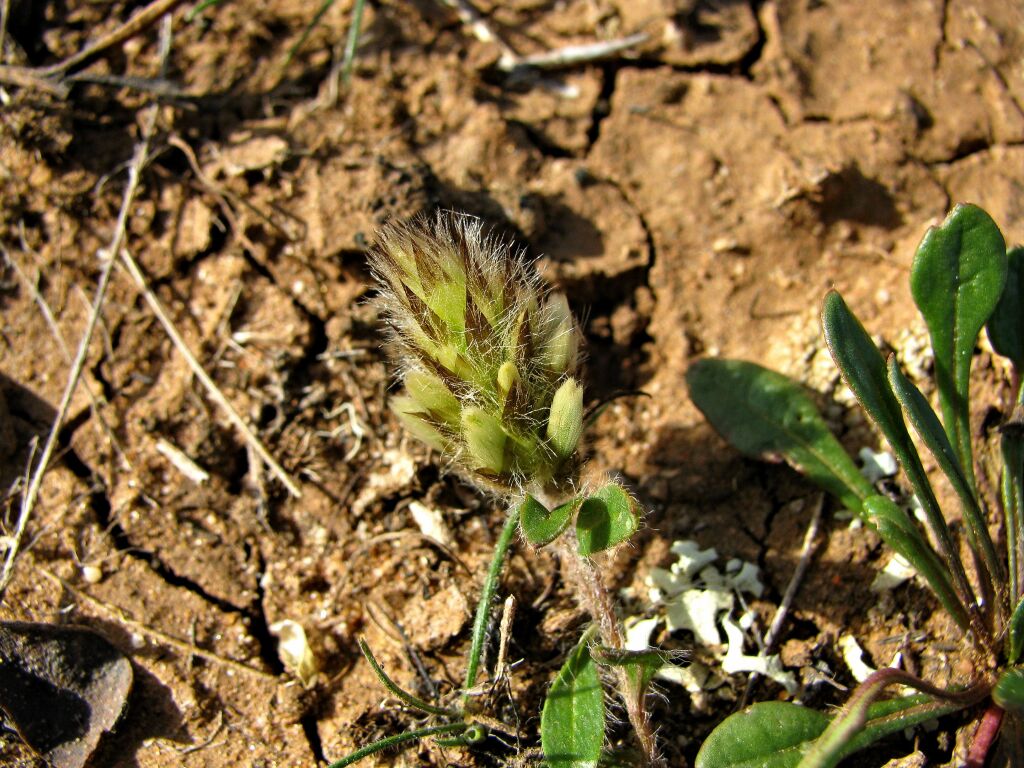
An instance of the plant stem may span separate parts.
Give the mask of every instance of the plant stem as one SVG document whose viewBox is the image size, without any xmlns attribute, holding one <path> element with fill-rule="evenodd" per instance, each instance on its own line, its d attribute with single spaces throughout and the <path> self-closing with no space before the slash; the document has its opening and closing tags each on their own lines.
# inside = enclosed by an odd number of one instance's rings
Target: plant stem
<svg viewBox="0 0 1024 768">
<path fill-rule="evenodd" d="M 463 692 L 463 708 L 467 707 L 471 689 L 475 686 L 484 644 L 491 606 L 497 587 L 506 556 L 518 526 L 520 513 L 516 503 L 507 518 L 496 545 L 477 607 L 474 622 L 472 640 Z"/>
<path fill-rule="evenodd" d="M 423 739 L 433 735 L 456 734 L 466 730 L 467 725 L 462 722 L 424 728 L 399 734 L 379 740 L 360 749 L 340 760 L 331 764 L 327 768 L 345 768 L 359 761 L 368 756 L 387 749 L 396 747 L 406 742 Z"/>
<path fill-rule="evenodd" d="M 348 35 L 344 52 L 344 61 L 342 71 L 342 80 L 345 85 L 349 84 L 354 66 L 355 55 L 358 44 L 362 26 L 363 13 L 365 4 L 364 0 L 356 0 L 353 7 L 351 24 Z"/>
<path fill-rule="evenodd" d="M 820 768 L 837 764 L 843 750 L 854 736 L 862 730 L 867 720 L 869 707 L 889 686 L 899 684 L 911 687 L 929 696 L 963 708 L 972 706 L 985 698 L 991 690 L 991 684 L 980 683 L 964 690 L 948 691 L 932 685 L 904 671 L 893 668 L 884 668 L 874 672 L 859 685 L 847 702 L 842 712 L 836 716 L 826 730 L 803 755 L 797 768 Z"/>
<path fill-rule="evenodd" d="M 602 643 L 612 650 L 624 650 L 625 644 L 622 629 L 615 612 L 613 601 L 598 570 L 591 559 L 578 554 L 575 529 L 571 527 L 553 543 L 566 567 L 568 578 L 579 601 L 597 624 Z M 650 723 L 643 691 L 636 676 L 630 675 L 627 667 L 615 667 L 619 693 L 624 703 L 627 714 L 649 766 L 659 766 L 664 765 L 658 754 L 655 738 Z"/>
</svg>

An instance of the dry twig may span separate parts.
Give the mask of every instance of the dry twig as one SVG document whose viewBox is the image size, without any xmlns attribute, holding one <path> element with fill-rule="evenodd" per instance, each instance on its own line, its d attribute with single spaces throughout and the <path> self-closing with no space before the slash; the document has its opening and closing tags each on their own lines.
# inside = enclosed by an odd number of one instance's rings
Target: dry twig
<svg viewBox="0 0 1024 768">
<path fill-rule="evenodd" d="M 122 250 L 125 239 L 129 212 L 137 194 L 141 173 L 148 157 L 151 138 L 155 130 L 158 106 L 153 105 L 148 110 L 143 122 L 141 139 L 135 148 L 128 172 L 128 180 L 112 238 L 107 253 L 111 254 L 102 270 L 85 332 L 79 344 L 55 419 L 39 459 L 22 498 L 16 523 L 0 574 L 0 602 L 13 575 L 13 569 L 29 519 L 38 497 L 43 477 L 49 466 L 59 435 L 81 376 L 106 295 L 115 262 L 113 255 Z M 164 32 L 164 53 L 169 49 L 170 28 L 168 23 Z"/>
<path fill-rule="evenodd" d="M 116 47 L 166 16 L 186 0 L 153 0 L 148 5 L 115 29 L 59 62 L 48 66 L 35 68 L 0 64 L 0 82 L 48 92 L 60 98 L 66 98 L 70 91 L 70 83 L 77 80 L 90 81 L 96 78 L 76 78 L 74 72 L 90 64 L 109 49 Z M 117 83 L 120 87 L 132 87 L 166 95 L 182 95 L 173 86 L 162 78 L 152 82 L 137 78 L 125 78 Z M 9 0 L 4 0 L 0 10 L 0 44 L 5 36 Z M 161 69 L 165 69 L 166 58 L 162 56 Z"/>
<path fill-rule="evenodd" d="M 63 356 L 68 364 L 73 363 L 73 358 L 51 308 L 38 287 L 38 275 L 35 281 L 29 278 L 18 262 L 0 245 L 0 254 L 13 269 L 33 298 Z M 101 439 L 105 438 L 116 450 L 120 459 L 130 468 L 131 464 L 112 429 L 102 414 L 100 398 L 94 393 L 91 385 L 86 382 L 84 386 L 90 400 L 90 408 L 92 416 L 96 421 L 98 434 Z M 22 247 L 27 251 L 27 246 L 23 241 Z"/>
<path fill-rule="evenodd" d="M 637 33 L 622 38 L 579 45 L 570 45 L 523 57 L 515 51 L 498 35 L 491 28 L 486 18 L 467 0 L 440 0 L 455 11 L 461 23 L 468 28 L 471 34 L 482 42 L 493 44 L 499 48 L 501 55 L 496 66 L 499 71 L 510 73 L 531 69 L 552 70 L 609 58 L 646 41 L 650 35 L 646 33 Z"/>
<path fill-rule="evenodd" d="M 147 303 L 175 346 L 185 359 L 193 373 L 203 385 L 208 395 L 222 410 L 230 421 L 240 432 L 244 440 L 282 483 L 294 498 L 301 498 L 302 493 L 299 487 L 289 474 L 272 456 L 267 449 L 215 383 L 192 352 L 155 295 L 150 288 L 136 261 L 127 250 L 122 249 L 119 254 L 123 265 L 137 285 Z"/>
<path fill-rule="evenodd" d="M 817 541 L 821 526 L 825 499 L 824 494 L 819 494 L 814 504 L 814 511 L 804 537 L 798 561 L 788 585 L 762 642 L 762 652 L 768 654 L 773 650 L 793 602 L 806 574 L 817 546 Z M 740 706 L 745 706 L 759 675 L 755 671 L 748 678 Z"/>
</svg>

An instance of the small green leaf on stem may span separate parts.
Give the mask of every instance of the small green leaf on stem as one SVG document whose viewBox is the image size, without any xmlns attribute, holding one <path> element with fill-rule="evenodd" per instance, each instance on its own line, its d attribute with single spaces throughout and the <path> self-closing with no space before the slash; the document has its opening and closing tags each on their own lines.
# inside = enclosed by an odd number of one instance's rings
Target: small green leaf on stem
<svg viewBox="0 0 1024 768">
<path fill-rule="evenodd" d="M 583 502 L 582 498 L 576 497 L 550 511 L 531 495 L 526 495 L 519 507 L 522 532 L 529 543 L 536 547 L 544 546 L 559 536 L 568 526 L 577 510 Z"/>
<path fill-rule="evenodd" d="M 579 554 L 586 557 L 615 546 L 629 539 L 639 526 L 640 519 L 639 508 L 636 502 L 624 488 L 616 483 L 609 483 L 584 500 L 579 510 L 576 526 Z"/>
<path fill-rule="evenodd" d="M 572 652 L 560 670 L 546 697 L 541 718 L 541 739 L 546 763 L 552 768 L 597 768 L 604 739 L 605 722 L 604 697 L 596 666 L 590 654 L 589 643 L 592 632 L 588 632 Z"/>
<path fill-rule="evenodd" d="M 652 648 L 646 650 L 638 651 L 615 649 L 604 646 L 596 646 L 591 649 L 592 656 L 597 663 L 606 666 L 626 667 L 627 673 L 635 680 L 640 696 L 644 695 L 649 684 L 659 670 L 671 663 L 671 657 L 668 653 Z"/>
<path fill-rule="evenodd" d="M 691 397 L 715 429 L 743 454 L 763 459 L 776 459 L 780 456 L 798 471 L 840 500 L 849 509 L 859 512 L 862 500 L 875 492 L 830 431 L 804 388 L 783 375 L 749 362 L 705 358 L 691 366 L 686 375 Z"/>
<path fill-rule="evenodd" d="M 945 430 L 962 461 L 970 487 L 975 487 L 969 416 L 969 380 L 971 363 L 977 336 L 997 305 L 1007 280 L 1007 259 L 1005 242 L 996 224 L 986 212 L 976 206 L 960 204 L 956 206 L 942 224 L 929 230 L 919 246 L 911 268 L 910 281 L 911 293 L 928 326 L 935 360 L 936 381 Z"/>
</svg>

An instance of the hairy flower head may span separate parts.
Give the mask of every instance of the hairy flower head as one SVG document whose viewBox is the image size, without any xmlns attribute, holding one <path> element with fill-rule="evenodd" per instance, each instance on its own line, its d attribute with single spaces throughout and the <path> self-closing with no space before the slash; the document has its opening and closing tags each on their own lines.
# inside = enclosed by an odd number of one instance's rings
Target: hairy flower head
<svg viewBox="0 0 1024 768">
<path fill-rule="evenodd" d="M 579 333 L 564 294 L 548 294 L 531 263 L 502 240 L 484 234 L 481 221 L 466 215 L 440 213 L 436 217 L 385 227 L 370 263 L 380 286 L 378 304 L 390 329 L 406 392 L 392 399 L 391 407 L 412 435 L 439 451 L 487 485 L 508 488 L 560 480 L 574 451 L 582 428 L 582 390 L 577 380 Z"/>
</svg>

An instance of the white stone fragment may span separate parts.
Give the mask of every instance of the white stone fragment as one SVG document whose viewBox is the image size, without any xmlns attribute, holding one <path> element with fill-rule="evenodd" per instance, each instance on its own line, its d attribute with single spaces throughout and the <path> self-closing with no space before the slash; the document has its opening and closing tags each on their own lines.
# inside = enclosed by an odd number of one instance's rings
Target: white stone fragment
<svg viewBox="0 0 1024 768">
<path fill-rule="evenodd" d="M 695 541 L 687 540 L 681 540 L 673 543 L 670 550 L 673 554 L 677 555 L 677 561 L 672 567 L 674 571 L 691 576 L 718 559 L 718 552 L 713 548 L 701 550 Z"/>
<path fill-rule="evenodd" d="M 842 651 L 844 660 L 855 680 L 860 683 L 867 679 L 875 670 L 864 662 L 863 657 L 864 651 L 853 636 L 847 634 L 840 637 L 840 647 Z"/>
<path fill-rule="evenodd" d="M 862 463 L 861 473 L 870 483 L 875 483 L 882 479 L 894 476 L 898 470 L 898 463 L 892 454 L 886 451 L 876 452 L 867 447 L 859 449 L 858 455 Z"/>
<path fill-rule="evenodd" d="M 756 672 L 780 684 L 792 695 L 797 689 L 797 683 L 793 674 L 784 670 L 779 655 L 747 655 L 743 653 L 744 633 L 738 624 L 727 616 L 721 622 L 728 638 L 728 650 L 722 661 L 722 670 L 730 674 L 745 672 Z"/>
<path fill-rule="evenodd" d="M 414 521 L 423 535 L 449 547 L 454 544 L 454 538 L 442 515 L 440 510 L 426 506 L 418 501 L 411 501 L 408 507 Z"/>
<path fill-rule="evenodd" d="M 697 643 L 704 646 L 713 646 L 722 644 L 722 639 L 717 627 L 718 613 L 732 609 L 734 598 L 730 592 L 713 590 L 692 589 L 681 593 L 666 606 L 666 615 L 667 625 L 670 631 L 685 629 L 693 632 Z"/>
<path fill-rule="evenodd" d="M 884 567 L 876 575 L 871 585 L 870 589 L 875 592 L 881 592 L 893 589 L 916 575 L 916 571 L 911 564 L 898 554 L 893 554 Z"/>
</svg>

